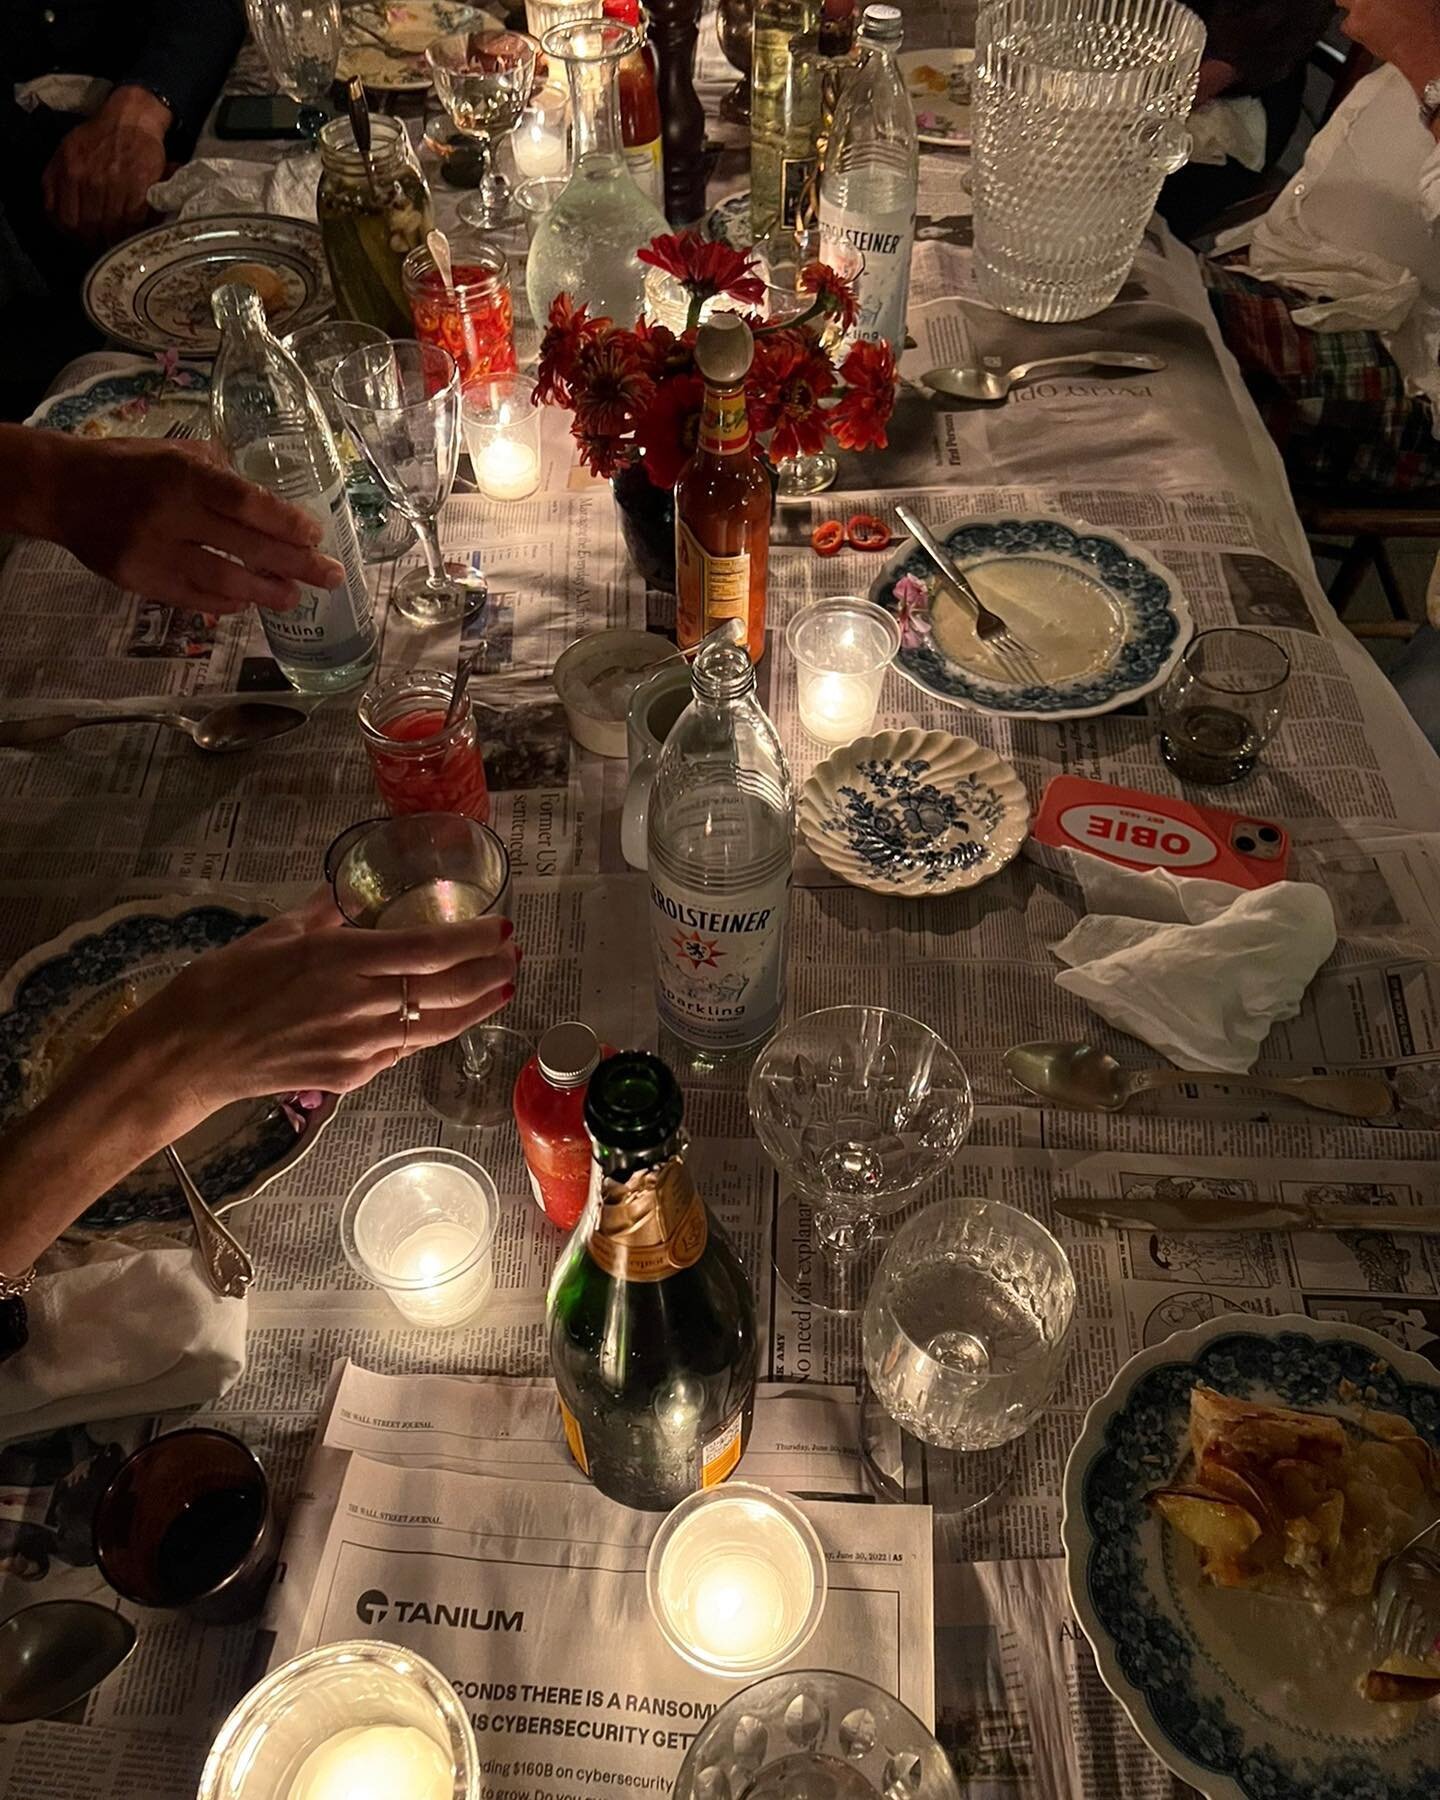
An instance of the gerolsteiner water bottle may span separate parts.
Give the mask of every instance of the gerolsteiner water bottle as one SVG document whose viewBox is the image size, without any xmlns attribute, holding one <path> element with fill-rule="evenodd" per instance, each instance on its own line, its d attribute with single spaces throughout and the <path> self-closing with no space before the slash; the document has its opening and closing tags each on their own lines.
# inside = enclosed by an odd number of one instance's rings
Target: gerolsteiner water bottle
<svg viewBox="0 0 1440 1800">
<path fill-rule="evenodd" d="M 755 697 L 756 673 L 743 644 L 734 643 L 736 621 L 728 621 L 705 638 L 692 667 L 692 701 L 669 733 L 658 763 L 648 811 L 647 838 L 651 935 L 657 1006 L 662 1024 L 702 1059 L 712 1059 L 753 1046 L 774 1031 L 784 998 L 784 942 L 793 851 L 795 807 L 792 780 L 777 732 Z"/>
<path fill-rule="evenodd" d="M 331 692 L 353 687 L 365 678 L 375 663 L 378 633 L 339 460 L 323 408 L 295 361 L 269 331 L 259 296 L 248 286 L 231 282 L 212 296 L 212 310 L 222 336 L 212 378 L 211 401 L 214 431 L 241 475 L 312 515 L 324 530 L 318 549 L 345 569 L 345 583 L 333 590 L 303 585 L 300 605 L 288 612 L 261 608 L 260 617 L 271 652 L 287 679 L 302 692 Z"/>
</svg>

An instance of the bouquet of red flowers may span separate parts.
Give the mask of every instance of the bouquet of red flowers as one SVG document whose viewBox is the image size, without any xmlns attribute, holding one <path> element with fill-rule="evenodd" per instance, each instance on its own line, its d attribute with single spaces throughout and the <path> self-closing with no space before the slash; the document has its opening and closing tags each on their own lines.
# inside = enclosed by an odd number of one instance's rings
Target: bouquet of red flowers
<svg viewBox="0 0 1440 1800">
<path fill-rule="evenodd" d="M 695 447 L 704 384 L 694 364 L 694 346 L 702 306 L 719 293 L 749 305 L 762 301 L 765 289 L 751 257 L 686 232 L 658 237 L 637 253 L 641 261 L 672 276 L 688 294 L 687 327 L 678 337 L 666 326 L 639 320 L 630 329 L 589 313 L 564 293 L 553 300 L 541 348 L 536 399 L 568 407 L 574 414 L 572 429 L 583 463 L 605 478 L 639 461 L 655 487 L 671 490 Z M 836 364 L 820 337 L 832 317 L 846 330 L 856 317 L 857 303 L 848 283 L 819 261 L 803 268 L 798 287 L 814 301 L 791 321 L 769 324 L 749 316 L 756 346 L 746 388 L 749 421 L 756 435 L 769 434 L 767 452 L 771 464 L 824 450 L 829 440 L 847 451 L 886 447 L 885 427 L 894 406 L 896 365 L 888 344 L 860 341 Z"/>
</svg>

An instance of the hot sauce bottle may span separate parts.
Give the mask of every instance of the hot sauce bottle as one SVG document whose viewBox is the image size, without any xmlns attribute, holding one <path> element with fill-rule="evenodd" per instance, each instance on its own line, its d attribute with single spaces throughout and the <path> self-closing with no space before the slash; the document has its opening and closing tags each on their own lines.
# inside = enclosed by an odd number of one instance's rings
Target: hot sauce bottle
<svg viewBox="0 0 1440 1800">
<path fill-rule="evenodd" d="M 722 311 L 700 326 L 695 349 L 696 364 L 705 382 L 697 450 L 678 478 L 675 490 L 678 645 L 690 649 L 720 623 L 734 617 L 744 622 L 749 659 L 756 664 L 764 652 L 768 550 L 773 490 L 748 424 L 744 384 L 754 352 L 750 329 L 739 315 Z"/>
<path fill-rule="evenodd" d="M 548 1219 L 563 1230 L 572 1230 L 583 1212 L 590 1187 L 592 1151 L 583 1120 L 588 1081 L 603 1057 L 614 1054 L 583 1021 L 568 1021 L 553 1026 L 541 1037 L 537 1050 L 517 1077 L 513 1105 L 520 1141 L 535 1198 Z"/>
<path fill-rule="evenodd" d="M 661 117 L 657 93 L 655 51 L 648 41 L 620 63 L 618 75 L 622 141 L 626 163 L 640 188 L 663 211 L 664 199 Z M 604 0 L 603 16 L 642 31 L 639 0 Z"/>
</svg>

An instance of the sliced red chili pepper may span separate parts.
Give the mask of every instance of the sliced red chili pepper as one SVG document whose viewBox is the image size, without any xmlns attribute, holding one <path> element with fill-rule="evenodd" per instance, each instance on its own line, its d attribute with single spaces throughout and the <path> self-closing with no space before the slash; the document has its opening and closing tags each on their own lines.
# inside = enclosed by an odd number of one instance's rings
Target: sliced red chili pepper
<svg viewBox="0 0 1440 1800">
<path fill-rule="evenodd" d="M 812 548 L 817 555 L 829 557 L 838 554 L 845 541 L 845 528 L 836 520 L 829 520 L 816 527 L 812 532 L 811 541 Z"/>
<path fill-rule="evenodd" d="M 845 527 L 845 540 L 855 549 L 865 551 L 879 550 L 887 547 L 891 541 L 891 534 L 886 523 L 875 515 L 861 512 L 851 516 Z"/>
</svg>

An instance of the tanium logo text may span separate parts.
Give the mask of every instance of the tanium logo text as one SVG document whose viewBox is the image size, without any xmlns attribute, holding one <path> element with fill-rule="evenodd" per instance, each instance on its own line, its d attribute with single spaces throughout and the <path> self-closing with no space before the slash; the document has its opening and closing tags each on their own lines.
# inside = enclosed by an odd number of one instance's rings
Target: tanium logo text
<svg viewBox="0 0 1440 1800">
<path fill-rule="evenodd" d="M 484 1609 L 470 1605 L 452 1605 L 440 1602 L 400 1598 L 392 1599 L 383 1590 L 371 1589 L 361 1594 L 356 1601 L 357 1618 L 365 1625 L 378 1624 L 393 1613 L 396 1624 L 427 1624 L 461 1630 L 519 1632 L 524 1630 L 524 1610 L 509 1612 L 494 1608 Z"/>
</svg>

